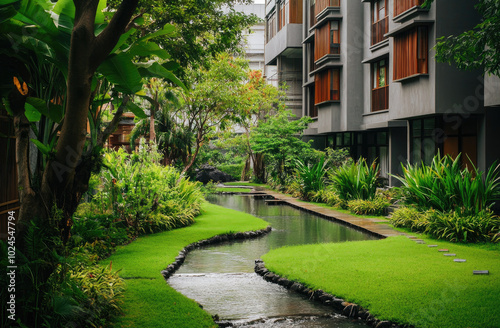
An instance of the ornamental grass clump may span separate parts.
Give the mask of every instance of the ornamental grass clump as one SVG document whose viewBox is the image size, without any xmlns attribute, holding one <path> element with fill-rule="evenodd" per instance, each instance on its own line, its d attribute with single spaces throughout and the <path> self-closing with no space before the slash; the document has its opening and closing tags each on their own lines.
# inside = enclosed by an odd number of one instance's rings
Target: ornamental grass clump
<svg viewBox="0 0 500 328">
<path fill-rule="evenodd" d="M 384 215 L 386 208 L 391 204 L 387 200 L 381 197 L 376 197 L 372 200 L 364 200 L 358 199 L 349 201 L 347 204 L 348 209 L 353 213 L 359 215 L 378 215 L 376 216 Z"/>
<path fill-rule="evenodd" d="M 454 159 L 448 155 L 442 157 L 438 154 L 434 158 L 431 165 L 402 165 L 404 173 L 402 177 L 395 176 L 402 184 L 403 198 L 406 204 L 413 205 L 422 210 L 426 210 L 432 208 L 444 212 L 456 211 L 464 215 L 470 215 L 477 214 L 492 207 L 496 201 L 500 200 L 500 166 L 495 164 L 489 168 L 486 174 L 473 166 L 469 171 L 468 167 L 461 169 L 460 154 Z"/>
<path fill-rule="evenodd" d="M 324 188 L 325 184 L 325 177 L 328 171 L 327 166 L 327 162 L 323 156 L 318 163 L 312 164 L 307 164 L 301 160 L 296 160 L 296 174 L 298 178 L 300 194 L 301 198 L 305 200 L 309 200 L 315 193 Z"/>
<path fill-rule="evenodd" d="M 452 211 L 447 213 L 443 213 L 436 211 L 432 211 L 427 215 L 428 223 L 426 232 L 439 239 L 443 239 L 455 242 L 496 242 L 500 241 L 500 217 L 487 210 L 474 214 L 464 215 L 456 211 Z"/>
<path fill-rule="evenodd" d="M 345 164 L 330 174 L 330 179 L 336 192 L 340 198 L 346 201 L 354 200 L 358 199 L 363 200 L 371 200 L 375 197 L 377 188 L 377 181 L 379 170 L 379 165 L 373 162 L 370 166 L 363 157 L 356 162 Z"/>
<path fill-rule="evenodd" d="M 427 212 L 422 212 L 417 209 L 413 207 L 402 207 L 393 212 L 390 218 L 391 224 L 395 227 L 401 227 L 408 228 L 414 232 L 424 232 L 427 230 L 429 223 Z"/>
</svg>

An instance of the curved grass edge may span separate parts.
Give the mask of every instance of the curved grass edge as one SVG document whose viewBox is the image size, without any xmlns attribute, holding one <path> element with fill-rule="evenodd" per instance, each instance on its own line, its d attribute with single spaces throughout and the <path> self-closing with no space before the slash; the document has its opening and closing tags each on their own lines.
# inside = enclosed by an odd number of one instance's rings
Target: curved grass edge
<svg viewBox="0 0 500 328">
<path fill-rule="evenodd" d="M 141 237 L 132 243 L 118 248 L 115 254 L 100 263 L 103 265 L 112 266 L 126 282 L 126 289 L 124 293 L 123 309 L 124 315 L 116 318 L 113 327 L 154 327 L 169 326 L 182 328 L 217 327 L 211 315 L 206 312 L 194 301 L 186 297 L 168 285 L 162 275 L 161 271 L 176 263 L 180 266 L 179 254 L 186 251 L 186 247 L 193 249 L 210 243 L 221 242 L 239 237 L 246 238 L 256 237 L 270 230 L 267 222 L 248 214 L 207 203 L 203 205 L 203 211 L 194 224 L 187 227 Z"/>
<path fill-rule="evenodd" d="M 382 322 L 397 326 L 453 328 L 458 327 L 500 327 L 500 315 L 496 310 L 500 305 L 500 284 L 497 279 L 500 272 L 500 252 L 479 246 L 468 246 L 431 239 L 424 239 L 425 244 L 420 244 L 406 237 L 389 237 L 378 241 L 363 241 L 332 244 L 302 245 L 275 249 L 262 256 L 266 269 L 281 278 L 269 277 L 278 283 L 283 282 L 283 278 L 302 284 L 312 292 L 319 290 L 334 296 L 337 306 L 342 305 L 342 300 L 355 304 L 355 311 L 369 317 L 370 324 Z M 490 270 L 489 276 L 473 276 L 473 270 Z M 455 253 L 456 257 L 444 256 L 438 249 L 449 249 L 449 253 Z M 468 262 L 462 263 L 453 262 L 457 258 L 466 258 Z M 435 244 L 439 247 L 428 247 Z M 364 308 L 370 311 L 367 315 Z"/>
</svg>

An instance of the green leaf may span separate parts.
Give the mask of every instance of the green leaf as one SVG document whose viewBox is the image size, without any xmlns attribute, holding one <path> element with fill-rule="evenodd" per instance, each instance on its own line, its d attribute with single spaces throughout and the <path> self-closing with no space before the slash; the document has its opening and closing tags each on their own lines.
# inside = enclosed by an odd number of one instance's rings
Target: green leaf
<svg viewBox="0 0 500 328">
<path fill-rule="evenodd" d="M 137 118 L 142 119 L 149 117 L 145 114 L 143 109 L 134 103 L 132 102 L 128 102 L 127 105 L 127 109 L 134 113 Z"/>
<path fill-rule="evenodd" d="M 27 102 L 25 104 L 25 115 L 29 122 L 37 122 L 41 119 L 41 115 L 42 115 L 36 108 Z"/>
<path fill-rule="evenodd" d="M 39 141 L 35 139 L 30 139 L 40 151 L 41 152 L 45 155 L 49 155 L 51 151 L 51 150 L 50 146 L 46 145 L 45 145 Z"/>
<path fill-rule="evenodd" d="M 57 123 L 61 122 L 64 115 L 64 111 L 63 106 L 50 103 L 48 108 L 45 100 L 38 98 L 28 97 L 26 101 L 28 104 L 32 106 L 40 113 Z"/>
<path fill-rule="evenodd" d="M 186 86 L 170 71 L 161 65 L 156 62 L 151 61 L 147 63 L 140 63 L 135 65 L 140 66 L 139 71 L 142 77 L 156 77 L 165 79 L 169 80 L 185 90 L 187 90 Z"/>
<path fill-rule="evenodd" d="M 167 51 L 161 48 L 156 44 L 151 42 L 140 42 L 131 47 L 127 52 L 131 55 L 134 56 L 138 56 L 147 57 L 153 55 L 154 55 L 162 59 L 167 59 L 171 58 Z"/>
<path fill-rule="evenodd" d="M 117 90 L 129 94 L 134 94 L 142 89 L 141 76 L 136 67 L 132 62 L 132 56 L 125 53 L 120 53 L 118 54 L 109 56 L 101 65 L 98 70 L 112 83 L 117 86 Z"/>
<path fill-rule="evenodd" d="M 155 37 L 167 35 L 172 33 L 175 31 L 175 27 L 174 26 L 170 24 L 166 24 L 163 28 L 153 33 L 151 33 L 137 40 L 136 43 L 139 42 L 145 41 Z"/>
</svg>

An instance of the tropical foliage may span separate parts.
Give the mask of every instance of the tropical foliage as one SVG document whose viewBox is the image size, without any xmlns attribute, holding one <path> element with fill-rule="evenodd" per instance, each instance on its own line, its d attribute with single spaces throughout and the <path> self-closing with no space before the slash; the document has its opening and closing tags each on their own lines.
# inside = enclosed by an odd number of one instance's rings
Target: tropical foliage
<svg viewBox="0 0 500 328">
<path fill-rule="evenodd" d="M 331 173 L 330 178 L 334 187 L 340 198 L 341 198 L 347 201 L 359 199 L 360 200 L 370 200 L 375 197 L 377 188 L 377 180 L 379 172 L 379 165 L 374 161 L 370 166 L 363 157 L 357 161 L 350 164 L 347 163 Z"/>
<path fill-rule="evenodd" d="M 438 154 L 429 166 L 408 164 L 403 166 L 403 177 L 397 177 L 402 184 L 401 188 L 405 202 L 423 210 L 432 208 L 443 212 L 456 211 L 465 215 L 476 214 L 489 209 L 500 199 L 500 167 L 495 164 L 489 168 L 486 174 L 475 167 L 469 168 L 461 168 L 460 154 L 454 159 L 448 155 L 442 157 Z"/>
</svg>

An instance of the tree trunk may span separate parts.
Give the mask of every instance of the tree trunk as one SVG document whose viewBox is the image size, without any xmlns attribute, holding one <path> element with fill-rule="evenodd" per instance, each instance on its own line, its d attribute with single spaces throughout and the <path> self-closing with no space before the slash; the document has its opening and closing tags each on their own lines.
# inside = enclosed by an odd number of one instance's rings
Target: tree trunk
<svg viewBox="0 0 500 328">
<path fill-rule="evenodd" d="M 258 182 L 262 183 L 266 183 L 266 176 L 264 162 L 264 155 L 259 153 L 256 153 L 254 157 L 254 170 L 253 172 L 255 177 Z"/>
<path fill-rule="evenodd" d="M 53 157 L 49 159 L 42 177 L 40 191 L 34 193 L 30 186 L 23 193 L 19 218 L 20 222 L 30 222 L 35 216 L 47 222 L 54 214 L 51 210 L 55 207 L 61 211 L 59 226 L 63 242 L 68 241 L 71 222 L 71 218 L 83 194 L 87 190 L 92 166 L 90 154 L 82 156 L 87 134 L 87 118 L 90 102 L 92 77 L 99 66 L 111 52 L 128 25 L 139 0 L 124 0 L 106 28 L 98 36 L 94 36 L 94 23 L 99 0 L 74 0 L 75 6 L 75 16 L 74 27 L 72 32 L 69 58 L 65 117 Z M 18 118 L 18 128 L 15 133 L 23 136 L 18 142 L 17 149 L 18 157 L 22 162 L 18 161 L 18 168 L 20 175 L 20 185 L 23 189 L 29 181 L 29 167 L 23 156 L 29 147 L 25 143 L 23 120 Z"/>
<path fill-rule="evenodd" d="M 246 161 L 245 159 L 245 164 L 242 171 L 240 179 L 243 181 L 247 181 L 249 177 L 248 175 L 249 173 L 251 160 L 252 156 L 250 155 L 248 155 Z"/>
</svg>

